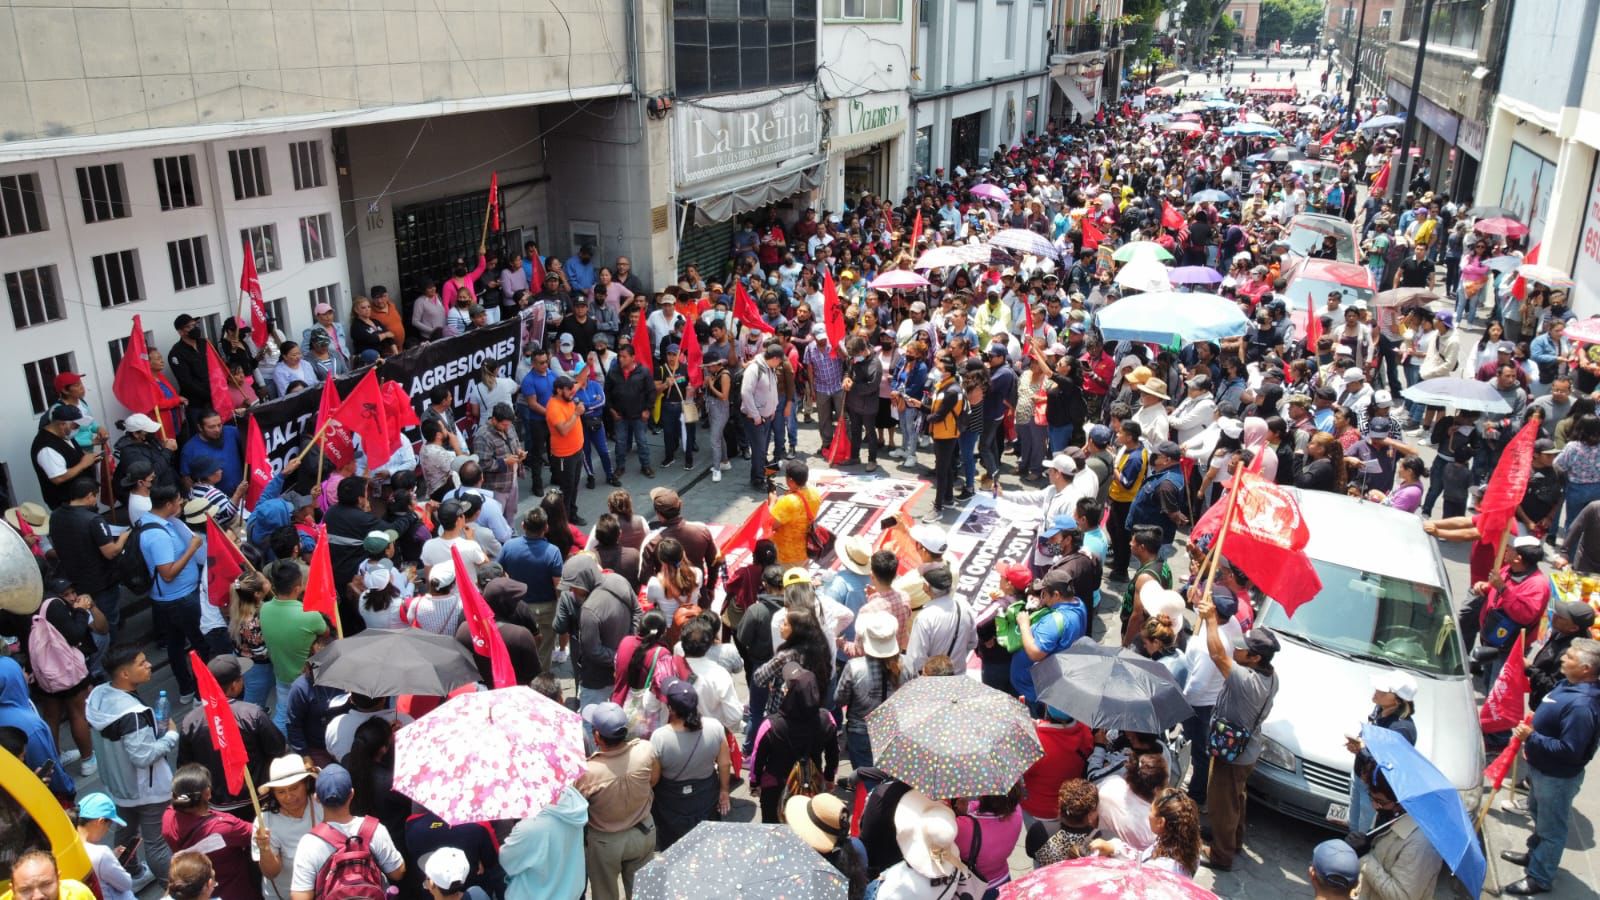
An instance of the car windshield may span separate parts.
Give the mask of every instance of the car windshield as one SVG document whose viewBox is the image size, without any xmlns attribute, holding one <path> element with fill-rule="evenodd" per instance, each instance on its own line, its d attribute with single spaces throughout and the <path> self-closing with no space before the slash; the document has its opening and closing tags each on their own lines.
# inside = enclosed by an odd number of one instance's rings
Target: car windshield
<svg viewBox="0 0 1600 900">
<path fill-rule="evenodd" d="M 1342 228 L 1321 222 L 1311 225 L 1303 223 L 1291 223 L 1291 228 L 1285 239 L 1289 244 L 1292 251 L 1300 255 L 1308 256 L 1321 245 L 1328 232 L 1332 231 L 1336 240 L 1336 257 L 1339 262 L 1356 263 L 1356 250 L 1350 229 Z"/>
<path fill-rule="evenodd" d="M 1431 675 L 1461 675 L 1462 668 L 1454 618 L 1446 595 L 1438 588 L 1366 572 L 1318 560 L 1312 561 L 1324 587 L 1313 600 L 1299 607 L 1291 618 L 1278 603 L 1268 604 L 1260 620 L 1279 633 L 1341 656 L 1413 669 Z"/>
<path fill-rule="evenodd" d="M 1307 278 L 1300 278 L 1295 280 L 1286 288 L 1290 297 L 1302 297 L 1310 296 L 1316 298 L 1319 311 L 1325 308 L 1326 299 L 1330 293 L 1341 293 L 1340 307 L 1349 306 L 1356 299 L 1365 301 L 1370 308 L 1375 295 L 1373 291 L 1365 288 L 1359 288 L 1321 279 Z"/>
</svg>

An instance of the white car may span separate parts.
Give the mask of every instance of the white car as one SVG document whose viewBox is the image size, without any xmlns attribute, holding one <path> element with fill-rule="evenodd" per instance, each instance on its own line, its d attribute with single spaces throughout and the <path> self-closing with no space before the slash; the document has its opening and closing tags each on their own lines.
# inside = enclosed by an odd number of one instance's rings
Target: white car
<svg viewBox="0 0 1600 900">
<path fill-rule="evenodd" d="M 1329 492 L 1296 491 L 1311 536 L 1306 550 L 1323 584 L 1320 593 L 1290 616 L 1275 602 L 1265 600 L 1256 615 L 1256 624 L 1271 627 L 1282 646 L 1274 661 L 1281 685 L 1271 713 L 1261 728 L 1266 744 L 1249 784 L 1252 797 L 1288 815 L 1341 830 L 1346 826 L 1354 756 L 1346 747 L 1346 736 L 1357 732 L 1372 708 L 1370 678 L 1395 667 L 1411 672 L 1419 686 L 1415 704 L 1419 749 L 1459 791 L 1469 811 L 1475 810 L 1484 764 L 1475 700 L 1456 621 L 1459 613 L 1436 545 L 1415 515 Z"/>
</svg>

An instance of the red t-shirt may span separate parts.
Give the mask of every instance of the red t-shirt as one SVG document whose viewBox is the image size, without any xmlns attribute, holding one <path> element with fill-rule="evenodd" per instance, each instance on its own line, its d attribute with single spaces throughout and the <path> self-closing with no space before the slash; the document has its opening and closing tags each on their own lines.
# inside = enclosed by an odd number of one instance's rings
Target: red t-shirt
<svg viewBox="0 0 1600 900">
<path fill-rule="evenodd" d="M 1036 733 L 1045 754 L 1023 774 L 1024 798 L 1021 805 L 1025 812 L 1037 819 L 1053 821 L 1059 817 L 1059 789 L 1064 782 L 1083 777 L 1094 745 L 1092 730 L 1080 722 L 1069 725 L 1045 721 L 1035 721 Z"/>
<path fill-rule="evenodd" d="M 217 885 L 215 896 L 226 898 L 260 898 L 260 879 L 251 873 L 252 826 L 230 813 L 213 811 L 201 818 L 169 807 L 163 813 L 162 836 L 174 854 L 184 850 L 196 850 L 205 854 L 213 865 Z"/>
</svg>

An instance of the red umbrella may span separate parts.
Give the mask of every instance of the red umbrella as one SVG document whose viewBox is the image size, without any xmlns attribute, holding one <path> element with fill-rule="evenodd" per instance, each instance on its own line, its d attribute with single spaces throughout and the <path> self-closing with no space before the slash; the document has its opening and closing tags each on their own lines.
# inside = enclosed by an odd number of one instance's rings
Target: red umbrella
<svg viewBox="0 0 1600 900">
<path fill-rule="evenodd" d="M 1145 95 L 1150 97 L 1167 95 L 1171 92 L 1164 87 L 1156 86 L 1150 88 L 1145 91 Z"/>
<path fill-rule="evenodd" d="M 1216 900 L 1216 895 L 1190 880 L 1174 873 L 1124 859 L 1093 856 L 1055 863 L 1002 887 L 999 895 L 1002 900 L 1051 900 L 1062 897 L 1072 897 L 1076 900 L 1122 900 L 1127 897 L 1145 900 Z"/>
<path fill-rule="evenodd" d="M 1600 317 L 1592 317 L 1568 323 L 1565 334 L 1568 339 L 1581 343 L 1592 344 L 1600 344 Z"/>
<path fill-rule="evenodd" d="M 1272 113 L 1284 113 L 1297 112 L 1297 107 L 1293 104 L 1288 102 L 1280 101 L 1273 103 L 1267 107 L 1267 112 Z"/>
<path fill-rule="evenodd" d="M 1520 237 L 1527 234 L 1529 230 L 1528 226 L 1514 219 L 1503 217 L 1496 217 L 1480 220 L 1474 225 L 1474 230 L 1486 234 L 1511 237 Z"/>
</svg>

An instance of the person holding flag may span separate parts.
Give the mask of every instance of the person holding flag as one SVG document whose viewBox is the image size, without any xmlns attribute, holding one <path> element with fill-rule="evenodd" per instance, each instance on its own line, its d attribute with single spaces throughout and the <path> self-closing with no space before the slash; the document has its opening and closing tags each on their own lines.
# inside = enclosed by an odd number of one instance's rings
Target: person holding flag
<svg viewBox="0 0 1600 900">
<path fill-rule="evenodd" d="M 204 664 L 191 651 L 191 665 L 195 668 L 202 703 L 193 707 L 180 722 L 177 750 L 177 764 L 199 763 L 209 771 L 213 785 L 212 808 L 232 814 L 247 821 L 254 821 L 254 789 L 246 790 L 242 773 L 249 771 L 252 780 L 266 780 L 271 760 L 287 751 L 285 737 L 260 706 L 244 701 L 245 674 L 254 666 L 253 661 L 230 654 L 221 655 Z"/>
<path fill-rule="evenodd" d="M 1484 687 L 1495 682 L 1501 667 L 1508 662 L 1506 650 L 1525 632 L 1533 630 L 1544 616 L 1550 595 L 1550 581 L 1538 570 L 1544 554 L 1540 538 L 1530 535 L 1522 535 L 1511 540 L 1511 556 L 1490 572 L 1487 579 L 1472 585 L 1472 599 L 1463 611 L 1463 639 L 1470 634 L 1477 639 L 1477 647 L 1470 650 L 1473 670 L 1482 673 Z M 1476 623 L 1475 630 L 1470 624 L 1473 619 Z"/>
</svg>

